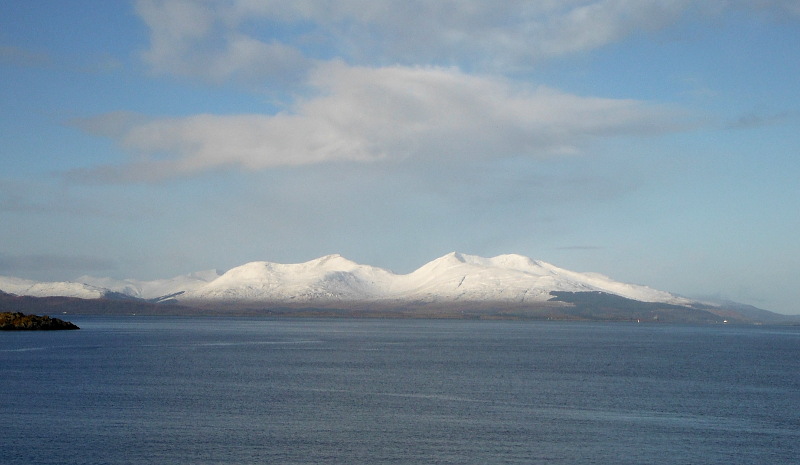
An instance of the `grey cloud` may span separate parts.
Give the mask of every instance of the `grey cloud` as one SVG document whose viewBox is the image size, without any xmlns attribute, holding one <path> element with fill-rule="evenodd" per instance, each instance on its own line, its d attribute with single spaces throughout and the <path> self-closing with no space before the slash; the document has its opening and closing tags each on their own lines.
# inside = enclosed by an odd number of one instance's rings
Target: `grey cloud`
<svg viewBox="0 0 800 465">
<path fill-rule="evenodd" d="M 14 46 L 0 45 L 0 63 L 7 63 L 19 66 L 30 67 L 38 67 L 51 65 L 52 61 L 51 57 L 45 53 L 37 52 Z"/>
<path fill-rule="evenodd" d="M 276 41 L 263 41 L 236 31 L 234 27 L 224 21 L 226 5 L 221 2 L 207 2 L 142 0 L 137 3 L 137 11 L 150 29 L 150 48 L 142 52 L 142 57 L 155 73 L 199 78 L 216 83 L 232 80 L 248 84 L 279 83 L 287 84 L 301 80 L 313 62 L 293 46 Z"/>
<path fill-rule="evenodd" d="M 99 271 L 113 270 L 117 267 L 113 261 L 94 257 L 82 256 L 74 256 L 50 254 L 12 255 L 0 253 L 0 272 L 9 274 L 20 273 L 52 272 Z"/>
<path fill-rule="evenodd" d="M 539 45 L 535 45 L 538 56 L 556 56 L 576 52 L 591 50 L 617 41 L 639 30 L 659 30 L 675 22 L 687 9 L 691 3 L 687 0 L 663 1 L 617 0 L 583 2 L 560 14 L 552 15 L 548 21 L 542 23 L 536 36 Z"/>
<path fill-rule="evenodd" d="M 727 128 L 730 129 L 746 129 L 781 124 L 789 120 L 797 118 L 797 113 L 785 111 L 784 112 L 769 114 L 761 114 L 754 112 L 743 115 L 734 121 L 728 123 Z"/>
<path fill-rule="evenodd" d="M 98 197 L 86 192 L 70 189 L 63 185 L 52 185 L 48 180 L 24 179 L 0 179 L 0 212 L 4 212 L 17 217 L 48 216 L 55 216 L 60 221 L 69 218 L 86 220 L 91 218 L 120 219 L 132 218 L 144 214 L 153 214 L 149 207 L 138 211 L 122 210 L 118 208 L 118 204 L 109 197 L 102 196 Z M 81 183 L 92 184 L 91 179 L 80 179 Z M 13 224 L 13 220 L 9 219 L 9 224 Z M 64 172 L 57 175 L 64 176 Z M 67 177 L 74 176 L 68 173 Z M 75 174 L 76 180 L 80 177 Z"/>
<path fill-rule="evenodd" d="M 65 122 L 66 125 L 74 127 L 93 135 L 111 138 L 118 138 L 122 137 L 133 128 L 145 123 L 150 119 L 145 116 L 134 112 L 122 111 L 105 113 L 101 118 L 96 117 L 82 118 L 73 118 Z"/>
<path fill-rule="evenodd" d="M 247 0 L 192 2 L 181 0 L 139 0 L 136 11 L 150 28 L 150 47 L 141 54 L 155 72 L 196 77 L 214 82 L 240 77 L 251 80 L 258 77 L 274 82 L 290 82 L 307 71 L 316 62 L 338 57 L 363 65 L 401 64 L 456 65 L 462 68 L 496 72 L 530 65 L 544 58 L 594 49 L 622 39 L 639 30 L 657 30 L 672 24 L 691 8 L 704 9 L 687 0 L 566 0 L 558 2 L 507 1 L 503 2 L 461 1 L 317 1 L 267 2 Z M 302 27 L 271 30 L 275 21 Z"/>
<path fill-rule="evenodd" d="M 776 17 L 800 14 L 800 8 L 793 0 L 710 0 L 702 2 L 687 0 L 590 0 L 532 1 L 516 0 L 498 2 L 451 0 L 432 1 L 420 0 L 373 0 L 268 2 L 257 0 L 216 0 L 197 2 L 182 0 L 140 0 L 136 9 L 150 29 L 150 47 L 142 55 L 156 72 L 197 77 L 216 82 L 237 76 L 256 77 L 287 83 L 306 72 L 315 62 L 338 57 L 354 64 L 380 66 L 388 64 L 458 66 L 464 69 L 498 73 L 530 66 L 551 57 L 588 51 L 622 40 L 634 34 L 663 30 L 685 17 L 699 18 L 716 16 L 735 9 L 766 12 Z M 275 29 L 275 22 L 290 26 Z"/>
</svg>

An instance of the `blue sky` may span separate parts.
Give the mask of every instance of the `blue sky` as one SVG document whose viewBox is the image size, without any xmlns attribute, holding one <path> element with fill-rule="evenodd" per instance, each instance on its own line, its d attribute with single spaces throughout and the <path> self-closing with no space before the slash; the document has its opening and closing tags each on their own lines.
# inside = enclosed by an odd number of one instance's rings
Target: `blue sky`
<svg viewBox="0 0 800 465">
<path fill-rule="evenodd" d="M 0 274 L 43 280 L 73 280 L 83 275 L 156 279 L 212 268 L 225 269 L 258 259 L 292 264 L 332 253 L 404 274 L 453 250 L 484 256 L 515 252 L 578 271 L 590 271 L 692 297 L 717 296 L 785 313 L 800 313 L 800 78 L 800 4 L 794 1 L 583 0 L 508 2 L 257 1 L 253 0 L 100 2 L 12 1 L 0 5 L 0 139 Z"/>
</svg>

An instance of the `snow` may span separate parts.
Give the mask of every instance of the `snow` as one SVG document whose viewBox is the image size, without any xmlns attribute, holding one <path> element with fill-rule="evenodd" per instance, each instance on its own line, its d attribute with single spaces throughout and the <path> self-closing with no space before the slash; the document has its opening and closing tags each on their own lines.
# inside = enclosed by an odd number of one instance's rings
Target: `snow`
<svg viewBox="0 0 800 465">
<path fill-rule="evenodd" d="M 194 289 L 219 278 L 220 274 L 217 270 L 207 270 L 167 279 L 148 281 L 141 281 L 132 279 L 118 280 L 110 278 L 100 278 L 85 276 L 78 278 L 79 282 L 103 288 L 133 297 L 144 299 L 156 299 L 160 297 Z"/>
<path fill-rule="evenodd" d="M 637 300 L 652 302 L 689 303 L 687 299 L 681 299 L 668 293 L 636 285 L 617 282 L 597 273 L 582 273 L 566 270 L 545 262 L 534 260 L 528 257 L 510 254 L 487 258 L 453 252 L 423 266 L 408 275 L 401 276 L 395 289 L 399 291 L 397 298 L 408 298 L 439 303 L 443 300 L 528 302 L 549 300 L 549 291 L 598 291 L 610 293 Z"/>
<path fill-rule="evenodd" d="M 693 301 L 644 286 L 619 282 L 601 274 L 570 271 L 522 255 L 508 254 L 488 258 L 454 252 L 429 262 L 411 273 L 399 275 L 384 269 L 356 263 L 337 254 L 324 256 L 304 263 L 284 264 L 262 261 L 250 262 L 221 274 L 212 270 L 157 281 L 118 280 L 82 276 L 79 283 L 41 283 L 13 278 L 0 277 L 0 290 L 21 295 L 66 295 L 93 298 L 102 296 L 104 292 L 113 291 L 140 298 L 149 299 L 179 293 L 176 299 L 180 301 L 258 301 L 274 303 L 388 302 L 397 304 L 403 301 L 426 302 L 541 302 L 551 298 L 550 291 L 601 291 L 640 301 L 689 304 Z"/>
<path fill-rule="evenodd" d="M 108 289 L 77 282 L 38 282 L 19 278 L 0 276 L 0 290 L 9 293 L 19 295 L 37 297 L 59 296 L 92 299 L 105 297 L 108 293 Z"/>
<path fill-rule="evenodd" d="M 259 300 L 283 302 L 313 302 L 321 299 L 327 301 L 375 299 L 391 280 L 394 275 L 390 272 L 379 268 L 357 264 L 338 255 L 331 255 L 299 264 L 280 264 L 268 262 L 252 262 L 232 269 L 208 284 L 192 290 L 181 296 L 181 300 Z"/>
</svg>

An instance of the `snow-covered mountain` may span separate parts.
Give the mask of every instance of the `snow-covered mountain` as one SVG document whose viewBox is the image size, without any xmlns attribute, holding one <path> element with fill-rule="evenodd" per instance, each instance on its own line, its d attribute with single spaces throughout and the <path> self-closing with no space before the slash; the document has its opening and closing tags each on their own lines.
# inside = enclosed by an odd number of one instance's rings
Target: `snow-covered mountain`
<svg viewBox="0 0 800 465">
<path fill-rule="evenodd" d="M 88 299 L 104 298 L 114 293 L 107 288 L 95 286 L 80 282 L 40 282 L 12 277 L 0 276 L 0 290 L 10 294 L 38 297 L 61 296 Z"/>
<path fill-rule="evenodd" d="M 330 255 L 299 264 L 282 264 L 267 262 L 252 262 L 232 269 L 211 282 L 188 291 L 179 297 L 179 301 L 260 301 L 290 303 L 320 303 L 350 301 L 370 301 L 384 297 L 398 276 L 384 269 L 358 264 L 338 255 Z"/>
<path fill-rule="evenodd" d="M 299 264 L 282 264 L 262 261 L 247 263 L 221 274 L 213 270 L 158 281 L 117 280 L 84 276 L 76 283 L 41 283 L 13 278 L 0 277 L 0 290 L 19 295 L 46 296 L 61 295 L 86 298 L 99 298 L 114 292 L 132 297 L 156 301 L 167 298 L 184 304 L 209 303 L 266 303 L 276 305 L 314 305 L 325 306 L 350 303 L 376 303 L 400 306 L 405 302 L 428 304 L 483 302 L 522 304 L 549 301 L 552 291 L 584 292 L 595 291 L 644 302 L 655 302 L 689 306 L 693 301 L 644 286 L 619 282 L 600 274 L 569 271 L 544 262 L 519 255 L 503 255 L 487 258 L 453 252 L 430 262 L 408 274 L 396 274 L 381 268 L 358 264 L 338 255 L 330 255 Z"/>
<path fill-rule="evenodd" d="M 207 270 L 167 279 L 148 281 L 143 281 L 131 279 L 117 280 L 110 278 L 100 278 L 88 276 L 82 276 L 76 281 L 92 286 L 105 289 L 132 297 L 148 300 L 157 300 L 164 297 L 183 293 L 202 286 L 219 278 L 221 274 L 216 270 Z M 0 279 L 0 289 L 2 289 L 2 283 Z"/>
<path fill-rule="evenodd" d="M 575 292 L 598 291 L 645 302 L 659 302 L 675 304 L 688 304 L 689 300 L 643 286 L 618 282 L 598 273 L 582 273 L 566 270 L 545 262 L 514 254 L 486 258 L 454 252 L 432 261 L 407 275 L 399 276 L 387 298 L 412 299 L 427 302 L 460 301 L 516 302 L 520 303 L 548 301 L 551 297 L 550 291 L 564 291 Z"/>
</svg>

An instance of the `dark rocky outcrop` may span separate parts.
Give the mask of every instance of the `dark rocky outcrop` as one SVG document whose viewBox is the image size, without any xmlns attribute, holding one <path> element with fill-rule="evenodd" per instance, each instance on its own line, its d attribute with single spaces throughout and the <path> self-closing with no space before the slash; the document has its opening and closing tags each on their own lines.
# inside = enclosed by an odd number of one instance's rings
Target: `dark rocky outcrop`
<svg viewBox="0 0 800 465">
<path fill-rule="evenodd" d="M 19 312 L 4 312 L 0 314 L 0 330 L 70 330 L 79 329 L 79 327 L 70 322 L 65 321 L 57 318 L 52 318 L 48 316 L 27 315 Z"/>
</svg>

